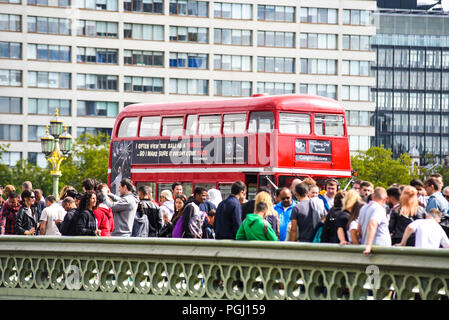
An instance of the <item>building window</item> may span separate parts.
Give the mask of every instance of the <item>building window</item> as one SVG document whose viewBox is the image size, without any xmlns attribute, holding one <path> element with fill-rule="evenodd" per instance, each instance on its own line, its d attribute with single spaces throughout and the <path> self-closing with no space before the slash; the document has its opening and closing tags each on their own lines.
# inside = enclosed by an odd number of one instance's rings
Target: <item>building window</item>
<svg viewBox="0 0 449 320">
<path fill-rule="evenodd" d="M 252 83 L 248 81 L 238 81 L 218 80 L 214 80 L 215 88 L 215 96 L 251 96 L 252 92 Z"/>
<path fill-rule="evenodd" d="M 70 46 L 49 45 L 45 44 L 28 44 L 28 60 L 34 60 L 53 61 L 70 62 L 71 60 L 71 50 Z"/>
<path fill-rule="evenodd" d="M 262 5 L 258 5 L 258 20 L 266 21 L 289 22 L 295 22 L 295 7 L 289 6 Z"/>
<path fill-rule="evenodd" d="M 83 47 L 77 47 L 77 62 L 82 63 L 91 63 L 112 64 L 118 64 L 118 49 L 97 48 Z"/>
<path fill-rule="evenodd" d="M 2 124 L 0 124 L 0 140 L 13 141 L 21 141 L 22 139 L 22 125 Z"/>
<path fill-rule="evenodd" d="M 183 0 L 170 0 L 170 5 L 169 9 L 170 15 L 180 15 L 189 16 L 204 17 L 208 17 L 208 11 L 209 9 L 207 1 Z"/>
<path fill-rule="evenodd" d="M 36 165 L 42 168 L 46 168 L 48 163 L 44 154 L 40 152 L 28 152 L 28 163 L 35 165 Z"/>
<path fill-rule="evenodd" d="M 370 74 L 370 63 L 369 61 L 347 60 L 342 60 L 342 75 L 359 76 L 369 76 Z"/>
<path fill-rule="evenodd" d="M 105 128 L 87 127 L 77 127 L 77 138 L 81 137 L 83 135 L 89 134 L 92 136 L 97 136 L 100 134 L 104 134 L 110 136 L 112 135 L 112 129 L 110 128 Z"/>
<path fill-rule="evenodd" d="M 258 57 L 258 72 L 265 72 L 286 73 L 295 73 L 295 58 L 273 57 Z"/>
<path fill-rule="evenodd" d="M 182 68 L 203 69 L 208 69 L 208 54 L 196 53 L 184 53 L 170 52 L 170 59 L 169 64 L 171 68 Z"/>
<path fill-rule="evenodd" d="M 164 26 L 160 25 L 142 24 L 136 24 L 124 23 L 124 38 L 127 39 L 145 40 L 160 41 L 164 41 Z"/>
<path fill-rule="evenodd" d="M 70 0 L 27 0 L 27 4 L 30 5 L 44 6 L 55 7 L 66 7 L 70 6 Z"/>
<path fill-rule="evenodd" d="M 130 11 L 147 13 L 162 14 L 163 12 L 163 0 L 124 0 L 123 4 L 124 8 L 124 11 Z"/>
<path fill-rule="evenodd" d="M 313 8 L 301 7 L 301 15 L 300 19 L 302 23 L 309 23 L 330 24 L 338 24 L 338 9 L 318 8 Z"/>
<path fill-rule="evenodd" d="M 143 77 L 138 77 L 124 76 L 124 91 L 129 92 L 142 92 L 159 93 L 163 93 L 164 80 L 163 78 Z"/>
<path fill-rule="evenodd" d="M 370 36 L 354 35 L 343 35 L 343 50 L 365 51 L 369 51 L 370 49 Z"/>
<path fill-rule="evenodd" d="M 46 126 L 44 125 L 29 125 L 28 128 L 28 141 L 34 142 L 35 141 L 40 141 L 40 138 L 45 134 L 46 130 Z"/>
<path fill-rule="evenodd" d="M 369 149 L 370 147 L 370 137 L 368 136 L 349 136 L 350 151 L 365 151 Z"/>
<path fill-rule="evenodd" d="M 358 111 L 350 110 L 352 111 L 347 111 L 347 115 L 348 125 L 351 126 L 358 126 L 365 127 L 370 126 L 373 124 L 371 120 L 373 116 L 374 112 L 364 111 Z"/>
<path fill-rule="evenodd" d="M 64 116 L 71 116 L 71 101 L 64 99 L 54 99 L 32 98 L 28 98 L 28 114 L 50 115 L 54 115 L 57 108 L 59 115 Z"/>
<path fill-rule="evenodd" d="M 170 41 L 185 42 L 204 43 L 208 43 L 208 28 L 191 27 L 170 26 Z"/>
<path fill-rule="evenodd" d="M 229 45 L 248 46 L 252 45 L 252 30 L 229 29 L 225 29 L 215 28 L 214 31 L 214 43 L 217 44 Z"/>
<path fill-rule="evenodd" d="M 85 74 L 77 74 L 77 89 L 94 90 L 118 91 L 118 76 L 110 75 Z"/>
<path fill-rule="evenodd" d="M 71 21 L 70 19 L 58 18 L 47 17 L 33 16 L 27 16 L 28 28 L 28 32 L 31 33 L 55 34 L 64 35 L 70 35 L 71 33 L 70 25 Z"/>
<path fill-rule="evenodd" d="M 252 20 L 252 4 L 228 3 L 214 2 L 214 17 L 217 18 L 233 19 L 248 20 Z"/>
<path fill-rule="evenodd" d="M 117 11 L 118 9 L 117 0 L 76 0 L 77 7 L 79 8 L 96 10 Z"/>
<path fill-rule="evenodd" d="M 336 85 L 316 84 L 300 84 L 300 93 L 305 94 L 317 95 L 326 97 L 331 98 L 336 100 L 337 98 L 337 87 Z"/>
<path fill-rule="evenodd" d="M 77 36 L 95 37 L 114 38 L 118 38 L 118 23 L 116 22 L 99 21 L 85 20 L 78 20 L 77 29 Z"/>
<path fill-rule="evenodd" d="M 77 116 L 93 116 L 116 117 L 118 114 L 118 102 L 94 101 L 77 101 Z"/>
<path fill-rule="evenodd" d="M 0 69 L 0 86 L 15 86 L 17 87 L 22 86 L 22 71 L 20 70 L 14 70 Z"/>
<path fill-rule="evenodd" d="M 258 46 L 275 47 L 295 48 L 295 32 L 288 32 L 266 31 L 258 31 Z"/>
<path fill-rule="evenodd" d="M 305 58 L 301 59 L 301 73 L 310 74 L 319 74 L 336 75 L 337 73 L 337 60 L 333 59 L 314 59 L 310 58 L 308 59 Z"/>
<path fill-rule="evenodd" d="M 0 14 L 0 31 L 12 31 L 21 32 L 21 24 L 22 20 L 20 15 L 6 14 Z"/>
<path fill-rule="evenodd" d="M 21 0 L 1 0 L 0 3 L 4 3 L 15 4 L 21 4 Z"/>
<path fill-rule="evenodd" d="M 367 86 L 356 86 L 350 85 L 352 86 L 343 85 L 342 88 L 341 96 L 342 100 L 359 101 L 369 101 L 369 92 L 370 88 Z"/>
<path fill-rule="evenodd" d="M 258 82 L 257 85 L 257 93 L 266 93 L 270 95 L 274 95 L 291 94 L 295 93 L 295 84 L 293 83 L 268 82 L 267 82 Z"/>
<path fill-rule="evenodd" d="M 343 24 L 346 25 L 370 25 L 371 23 L 371 11 L 363 10 L 356 10 L 344 9 L 343 12 Z"/>
<path fill-rule="evenodd" d="M 0 162 L 8 166 L 12 167 L 16 166 L 16 163 L 22 159 L 22 153 L 20 152 L 2 152 L 0 155 Z"/>
<path fill-rule="evenodd" d="M 170 94 L 195 95 L 208 95 L 208 91 L 209 82 L 208 80 L 194 79 L 188 79 L 170 78 Z"/>
<path fill-rule="evenodd" d="M 248 72 L 252 71 L 252 56 L 227 55 L 223 55 L 217 54 L 214 57 L 214 69 L 216 70 L 235 71 L 239 71 Z"/>
<path fill-rule="evenodd" d="M 164 52 L 156 51 L 151 51 L 129 50 L 124 50 L 124 65 L 149 66 L 154 66 L 163 67 L 164 59 Z"/>
<path fill-rule="evenodd" d="M 22 45 L 21 43 L 11 42 L 0 42 L 0 58 L 17 59 L 21 59 L 22 57 Z"/>
<path fill-rule="evenodd" d="M 38 71 L 28 71 L 28 87 L 48 88 L 71 89 L 71 74 L 69 73 L 52 72 Z"/>
<path fill-rule="evenodd" d="M 12 97 L 0 97 L 0 113 L 4 113 L 21 114 L 22 112 L 22 98 Z"/>
<path fill-rule="evenodd" d="M 337 50 L 337 34 L 327 34 L 305 33 L 301 33 L 300 36 L 300 48 L 319 49 L 324 49 Z"/>
</svg>

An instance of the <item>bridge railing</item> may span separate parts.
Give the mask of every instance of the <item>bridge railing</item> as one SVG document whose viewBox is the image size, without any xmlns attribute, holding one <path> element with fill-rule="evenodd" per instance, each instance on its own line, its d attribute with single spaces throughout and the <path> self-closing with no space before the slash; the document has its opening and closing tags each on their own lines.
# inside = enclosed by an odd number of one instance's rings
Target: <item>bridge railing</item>
<svg viewBox="0 0 449 320">
<path fill-rule="evenodd" d="M 438 299 L 449 296 L 449 250 L 428 250 L 412 248 L 388 248 L 374 247 L 372 256 L 366 257 L 362 254 L 364 246 L 340 246 L 332 244 L 288 243 L 178 239 L 67 237 L 28 236 L 1 236 L 0 241 L 0 297 L 108 299 L 357 299 Z"/>
</svg>

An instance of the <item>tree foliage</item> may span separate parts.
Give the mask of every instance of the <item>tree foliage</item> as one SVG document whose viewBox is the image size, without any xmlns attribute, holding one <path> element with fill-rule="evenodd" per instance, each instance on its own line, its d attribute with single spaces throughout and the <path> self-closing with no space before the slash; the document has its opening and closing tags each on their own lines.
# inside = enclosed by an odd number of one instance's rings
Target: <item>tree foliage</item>
<svg viewBox="0 0 449 320">
<path fill-rule="evenodd" d="M 366 180 L 371 182 L 376 186 L 381 186 L 387 189 L 392 183 L 409 184 L 411 180 L 419 177 L 419 168 L 413 165 L 412 158 L 406 153 L 402 154 L 397 160 L 393 159 L 391 150 L 382 147 L 372 147 L 365 152 L 361 152 L 356 155 L 351 157 L 351 161 L 352 169 L 358 172 L 358 177 L 362 180 Z"/>
<path fill-rule="evenodd" d="M 72 155 L 67 159 L 62 162 L 60 169 L 62 173 L 59 184 L 59 191 L 67 184 L 74 186 L 77 190 L 82 191 L 81 183 L 85 178 L 93 178 L 101 182 L 107 182 L 107 177 L 109 154 L 110 139 L 108 135 L 100 134 L 97 137 L 87 134 L 75 140 Z M 52 170 L 49 163 L 46 168 L 40 168 L 39 166 L 31 164 L 26 160 L 19 160 L 14 168 L 0 163 L 0 185 L 4 186 L 8 184 L 14 185 L 16 189 L 20 192 L 22 183 L 27 180 L 32 182 L 34 188 L 42 189 L 45 195 L 51 194 L 53 182 L 50 172 Z M 7 147 L 0 146 L 0 153 L 6 151 Z"/>
</svg>

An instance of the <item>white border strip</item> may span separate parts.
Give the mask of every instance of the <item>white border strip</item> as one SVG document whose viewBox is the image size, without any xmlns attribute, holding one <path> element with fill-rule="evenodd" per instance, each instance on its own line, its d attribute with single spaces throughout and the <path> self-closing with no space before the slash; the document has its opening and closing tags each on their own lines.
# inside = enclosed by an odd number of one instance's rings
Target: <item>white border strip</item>
<svg viewBox="0 0 449 320">
<path fill-rule="evenodd" d="M 322 175 L 329 176 L 336 175 L 340 175 L 351 176 L 351 171 L 327 170 L 303 169 L 274 168 L 265 168 L 268 170 L 264 170 L 264 168 L 256 167 L 237 167 L 233 168 L 227 167 L 206 167 L 202 168 L 135 168 L 131 169 L 131 173 L 210 173 L 233 172 L 255 172 L 260 173 L 264 172 L 269 173 L 273 172 L 276 173 L 299 174 Z M 111 169 L 108 169 L 108 173 L 111 174 Z"/>
</svg>

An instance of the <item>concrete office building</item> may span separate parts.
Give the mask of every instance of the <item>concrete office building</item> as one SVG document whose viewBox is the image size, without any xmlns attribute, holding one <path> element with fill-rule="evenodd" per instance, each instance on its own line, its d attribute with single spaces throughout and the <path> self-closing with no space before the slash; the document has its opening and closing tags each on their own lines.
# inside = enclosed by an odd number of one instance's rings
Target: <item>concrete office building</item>
<svg viewBox="0 0 449 320">
<path fill-rule="evenodd" d="M 4 154 L 2 162 L 12 165 L 20 158 L 26 158 L 31 162 L 44 166 L 45 160 L 41 152 L 40 138 L 57 108 L 64 123 L 70 127 L 72 135 L 76 137 L 83 133 L 111 132 L 115 118 L 119 111 L 131 103 L 203 99 L 243 96 L 264 92 L 269 94 L 308 93 L 332 97 L 342 102 L 350 116 L 351 150 L 366 150 L 370 145 L 370 137 L 374 136 L 373 115 L 376 106 L 371 100 L 370 90 L 375 84 L 375 79 L 370 73 L 371 64 L 375 61 L 375 53 L 371 51 L 370 44 L 376 31 L 371 14 L 376 10 L 376 1 L 361 0 L 245 1 L 142 0 L 71 0 L 0 0 L 0 144 L 10 143 L 10 151 Z"/>
</svg>

